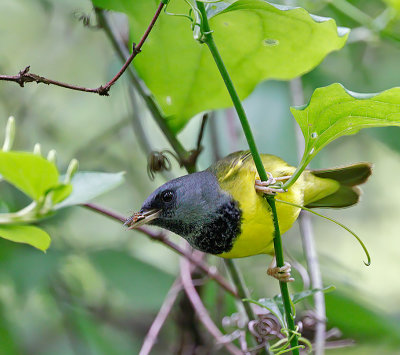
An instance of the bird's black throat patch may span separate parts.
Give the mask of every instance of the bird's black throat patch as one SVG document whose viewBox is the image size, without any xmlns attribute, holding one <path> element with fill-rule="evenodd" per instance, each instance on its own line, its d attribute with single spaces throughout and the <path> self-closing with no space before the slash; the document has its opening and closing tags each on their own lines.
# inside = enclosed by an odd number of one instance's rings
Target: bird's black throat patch
<svg viewBox="0 0 400 355">
<path fill-rule="evenodd" d="M 229 252 L 232 248 L 235 240 L 241 231 L 241 221 L 242 213 L 237 203 L 232 199 L 227 201 L 218 208 L 213 211 L 207 223 L 203 224 L 194 231 L 191 234 L 188 239 L 189 243 L 195 248 L 207 253 L 214 254 L 220 254 L 225 252 Z"/>
<path fill-rule="evenodd" d="M 142 210 L 147 211 L 157 208 L 160 212 L 158 216 L 149 223 L 171 231 L 183 237 L 195 248 L 207 253 L 220 254 L 231 250 L 235 240 L 241 231 L 241 223 L 242 213 L 238 202 L 226 191 L 222 190 L 215 175 L 207 170 L 187 175 L 170 181 L 160 187 L 151 194 L 142 206 Z M 174 198 L 170 202 L 162 200 L 165 193 L 172 193 Z"/>
</svg>

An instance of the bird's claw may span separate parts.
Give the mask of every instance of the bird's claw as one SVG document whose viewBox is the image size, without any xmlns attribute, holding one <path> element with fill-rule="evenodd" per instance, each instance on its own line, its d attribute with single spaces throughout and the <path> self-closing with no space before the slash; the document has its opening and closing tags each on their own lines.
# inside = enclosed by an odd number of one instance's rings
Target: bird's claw
<svg viewBox="0 0 400 355">
<path fill-rule="evenodd" d="M 267 270 L 267 274 L 275 278 L 281 282 L 292 282 L 295 280 L 294 279 L 291 275 L 291 266 L 288 262 L 284 262 L 284 266 L 280 267 L 274 266 L 276 267 L 269 266 Z"/>
<path fill-rule="evenodd" d="M 255 180 L 255 188 L 257 192 L 260 192 L 266 194 L 272 195 L 276 195 L 278 193 L 282 193 L 287 191 L 278 186 L 276 186 L 277 182 L 279 185 L 282 180 L 288 180 L 291 176 L 276 177 L 276 178 L 269 172 L 267 172 L 268 180 L 266 181 L 262 181 L 258 179 Z"/>
</svg>

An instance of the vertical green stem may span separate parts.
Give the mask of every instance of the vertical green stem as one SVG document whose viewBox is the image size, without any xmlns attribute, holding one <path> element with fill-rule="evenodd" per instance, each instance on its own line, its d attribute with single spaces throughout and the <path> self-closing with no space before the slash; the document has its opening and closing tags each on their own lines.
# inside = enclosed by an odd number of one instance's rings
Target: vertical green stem
<svg viewBox="0 0 400 355">
<path fill-rule="evenodd" d="M 260 156 L 248 121 L 242 104 L 220 54 L 213 38 L 211 30 L 208 21 L 204 5 L 201 1 L 196 1 L 199 10 L 202 16 L 202 23 L 201 23 L 203 35 L 202 41 L 207 44 L 214 59 L 230 95 L 235 108 L 238 115 L 247 141 L 259 175 L 262 180 L 267 180 L 268 178 L 266 173 Z"/>
<path fill-rule="evenodd" d="M 268 195 L 265 197 L 271 208 L 273 219 L 275 231 L 274 240 L 274 247 L 276 255 L 276 261 L 278 266 L 284 266 L 283 250 L 282 241 L 280 236 L 280 232 L 276 209 L 275 200 L 274 196 Z M 291 303 L 288 288 L 288 284 L 285 282 L 279 282 L 287 321 L 288 329 L 295 332 L 295 325 L 294 318 L 291 307 Z M 298 346 L 298 338 L 295 334 L 291 341 L 291 347 L 294 348 Z M 292 354 L 298 354 L 300 350 L 294 349 Z M 278 250 L 282 252 L 278 253 Z M 291 335 L 289 333 L 289 338 Z"/>
<path fill-rule="evenodd" d="M 206 43 L 212 55 L 224 81 L 238 115 L 256 167 L 261 180 L 267 180 L 268 178 L 261 159 L 245 112 L 240 99 L 238 95 L 220 54 L 214 41 L 208 21 L 204 3 L 200 1 L 196 1 L 196 3 L 201 15 L 202 42 Z M 276 209 L 275 204 L 275 198 L 268 195 L 267 200 L 270 206 L 273 217 L 275 229 L 274 240 L 274 245 L 278 268 L 284 266 L 283 250 Z M 294 318 L 292 314 L 290 298 L 287 283 L 280 282 L 280 287 L 284 304 L 288 326 L 290 331 L 295 332 Z M 298 345 L 298 337 L 294 336 L 291 342 L 292 349 Z M 294 349 L 292 354 L 299 354 L 299 349 Z"/>
</svg>

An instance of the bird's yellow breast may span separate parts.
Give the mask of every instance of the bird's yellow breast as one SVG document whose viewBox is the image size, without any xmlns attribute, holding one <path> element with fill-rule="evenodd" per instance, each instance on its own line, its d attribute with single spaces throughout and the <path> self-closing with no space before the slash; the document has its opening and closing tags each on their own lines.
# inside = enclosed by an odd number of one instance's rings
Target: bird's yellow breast
<svg viewBox="0 0 400 355">
<path fill-rule="evenodd" d="M 259 254 L 274 254 L 273 239 L 274 229 L 271 211 L 267 201 L 261 195 L 257 193 L 254 186 L 255 180 L 258 176 L 252 159 L 248 159 L 244 161 L 237 161 L 232 168 L 224 172 L 223 176 L 218 176 L 220 187 L 231 195 L 239 204 L 242 214 L 241 233 L 237 237 L 230 251 L 218 255 L 225 258 L 236 258 Z M 275 177 L 291 175 L 295 169 L 279 158 L 271 155 L 263 155 L 262 157 L 265 169 Z M 281 233 L 287 232 L 297 218 L 301 209 L 277 202 L 277 212 Z M 288 192 L 279 194 L 279 199 L 284 200 L 300 205 L 303 203 L 303 180 L 301 177 L 289 190 Z"/>
</svg>

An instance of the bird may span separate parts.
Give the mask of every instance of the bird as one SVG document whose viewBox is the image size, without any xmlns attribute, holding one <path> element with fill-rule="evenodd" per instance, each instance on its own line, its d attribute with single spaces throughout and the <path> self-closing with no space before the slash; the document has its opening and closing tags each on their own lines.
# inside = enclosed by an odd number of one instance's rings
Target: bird
<svg viewBox="0 0 400 355">
<path fill-rule="evenodd" d="M 195 249 L 224 258 L 239 258 L 262 254 L 274 255 L 274 227 L 272 214 L 269 204 L 262 195 L 266 193 L 274 194 L 278 192 L 277 211 L 279 226 L 282 234 L 289 230 L 298 217 L 301 209 L 291 204 L 310 208 L 341 208 L 355 205 L 360 200 L 361 190 L 358 186 L 366 181 L 372 172 L 372 164 L 364 162 L 336 168 L 321 170 L 304 170 L 294 184 L 286 190 L 274 189 L 271 184 L 276 185 L 276 181 L 284 181 L 289 179 L 296 169 L 277 156 L 266 154 L 261 154 L 263 165 L 269 177 L 267 182 L 260 181 L 251 153 L 247 151 L 239 151 L 229 155 L 213 164 L 206 170 L 190 174 L 168 181 L 149 195 L 138 212 L 126 219 L 125 225 L 130 229 L 146 224 L 162 227 L 183 237 Z M 283 267 L 275 267 L 274 260 L 268 269 L 268 274 L 286 282 L 294 281 L 290 274 L 290 266 L 287 262 Z M 286 201 L 292 205 L 281 203 Z"/>
</svg>

